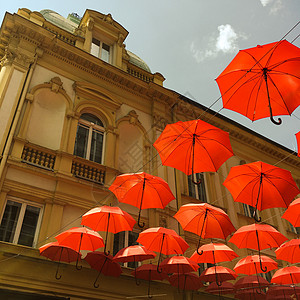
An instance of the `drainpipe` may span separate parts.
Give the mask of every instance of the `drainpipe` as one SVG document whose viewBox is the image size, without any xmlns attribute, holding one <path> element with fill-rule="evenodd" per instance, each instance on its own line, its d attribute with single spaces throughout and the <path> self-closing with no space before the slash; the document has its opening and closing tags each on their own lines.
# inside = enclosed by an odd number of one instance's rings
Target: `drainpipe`
<svg viewBox="0 0 300 300">
<path fill-rule="evenodd" d="M 13 138 L 15 134 L 16 127 L 19 122 L 21 113 L 25 98 L 33 73 L 39 54 L 40 53 L 36 53 L 34 57 L 34 62 L 30 63 L 28 69 L 26 73 L 24 82 L 22 87 L 21 92 L 11 124 L 4 145 L 1 155 L 2 158 L 0 164 L 0 180 L 1 178 L 0 188 L 2 188 L 3 183 L 4 179 L 2 177 L 4 170 L 11 148 L 11 143 Z"/>
</svg>

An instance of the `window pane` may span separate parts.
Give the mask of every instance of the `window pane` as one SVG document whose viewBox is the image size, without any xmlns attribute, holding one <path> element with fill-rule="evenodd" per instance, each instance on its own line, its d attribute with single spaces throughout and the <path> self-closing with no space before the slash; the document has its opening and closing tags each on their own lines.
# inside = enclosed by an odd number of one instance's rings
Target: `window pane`
<svg viewBox="0 0 300 300">
<path fill-rule="evenodd" d="M 188 184 L 189 196 L 195 198 L 196 198 L 196 193 L 195 186 L 192 181 L 192 176 L 194 175 L 188 175 Z"/>
<path fill-rule="evenodd" d="M 27 246 L 32 246 L 33 244 L 35 234 L 38 220 L 40 211 L 40 208 L 28 205 L 27 205 L 20 234 L 19 238 L 18 243 L 19 244 Z"/>
<path fill-rule="evenodd" d="M 100 41 L 97 41 L 99 40 L 93 38 L 91 46 L 91 54 L 94 56 L 99 57 L 100 45 Z"/>
<path fill-rule="evenodd" d="M 114 235 L 114 239 L 113 254 L 115 256 L 119 250 L 120 250 L 126 246 L 124 246 L 125 240 L 125 232 L 119 232 Z"/>
<path fill-rule="evenodd" d="M 204 177 L 202 173 L 198 173 L 194 175 L 196 175 L 196 182 L 200 181 L 201 182 L 200 184 L 195 186 L 198 190 L 198 199 L 204 202 L 207 202 L 205 190 Z"/>
<path fill-rule="evenodd" d="M 93 130 L 92 135 L 91 147 L 90 156 L 89 160 L 99 163 L 103 162 L 102 161 L 102 157 L 103 139 L 103 134 L 95 130 Z"/>
<path fill-rule="evenodd" d="M 15 231 L 17 224 L 22 204 L 20 203 L 8 200 L 6 206 L 2 220 L 0 227 L 0 240 L 7 242 L 13 242 Z"/>
<path fill-rule="evenodd" d="M 75 144 L 74 155 L 80 156 L 81 157 L 86 158 L 87 145 L 88 141 L 88 134 L 89 132 L 87 128 L 80 124 L 77 129 L 77 132 Z"/>
<path fill-rule="evenodd" d="M 81 115 L 80 119 L 86 120 L 87 121 L 93 123 L 102 127 L 104 127 L 104 126 L 101 120 L 95 116 L 91 114 L 87 113 L 85 113 Z"/>
<path fill-rule="evenodd" d="M 101 55 L 101 59 L 106 62 L 109 63 L 109 56 L 110 52 L 108 51 L 110 51 L 110 47 L 107 45 L 103 43 L 102 46 Z"/>
</svg>

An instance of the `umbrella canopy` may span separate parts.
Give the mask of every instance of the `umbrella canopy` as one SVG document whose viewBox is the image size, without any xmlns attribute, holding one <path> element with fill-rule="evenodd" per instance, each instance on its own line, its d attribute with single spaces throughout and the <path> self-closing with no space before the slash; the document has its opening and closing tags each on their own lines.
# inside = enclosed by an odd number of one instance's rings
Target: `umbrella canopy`
<svg viewBox="0 0 300 300">
<path fill-rule="evenodd" d="M 266 293 L 261 291 L 259 288 L 257 289 L 242 290 L 237 292 L 236 291 L 235 297 L 236 299 L 247 300 L 265 300 L 266 298 Z"/>
<path fill-rule="evenodd" d="M 237 274 L 232 270 L 226 267 L 220 266 L 215 266 L 213 267 L 207 268 L 207 269 L 203 271 L 199 277 L 201 281 L 208 282 L 216 282 L 216 278 L 221 282 L 229 280 L 234 280 L 237 276 Z"/>
<path fill-rule="evenodd" d="M 58 275 L 58 273 L 60 262 L 66 262 L 68 263 L 76 261 L 78 257 L 81 258 L 81 253 L 80 253 L 69 247 L 60 245 L 58 242 L 52 242 L 39 247 L 40 255 L 50 259 L 53 261 L 58 261 L 58 263 L 55 278 L 60 280 L 61 276 L 62 275 Z"/>
<path fill-rule="evenodd" d="M 98 271 L 99 271 L 98 275 L 94 283 L 94 287 L 97 288 L 100 286 L 96 283 L 101 273 L 107 276 L 119 277 L 120 276 L 122 272 L 121 268 L 119 264 L 113 261 L 113 257 L 110 255 L 105 254 L 104 252 L 95 251 L 93 252 L 89 252 L 84 259 L 91 267 L 92 268 Z"/>
<path fill-rule="evenodd" d="M 175 199 L 175 198 L 169 187 L 168 183 L 159 177 L 155 176 L 142 172 L 138 173 L 124 174 L 117 176 L 113 183 L 109 188 L 115 195 L 120 202 L 129 204 L 139 208 L 139 212 L 138 223 L 141 228 L 146 224 L 140 224 L 140 215 L 142 209 L 155 208 L 159 208 L 163 209 L 169 202 Z"/>
<path fill-rule="evenodd" d="M 198 249 L 200 245 L 201 238 L 216 238 L 225 239 L 230 234 L 235 231 L 235 229 L 227 214 L 221 209 L 206 203 L 201 203 L 197 204 L 188 204 L 181 206 L 177 213 L 174 216 L 181 225 L 184 230 L 192 232 L 200 236 L 198 243 L 197 251 L 200 256 Z"/>
<path fill-rule="evenodd" d="M 162 261 L 160 265 L 163 272 L 167 273 L 168 274 L 173 273 L 177 273 L 182 274 L 197 271 L 199 267 L 199 265 L 195 262 L 188 258 L 183 256 L 174 256 L 172 257 L 166 258 L 166 259 Z"/>
<path fill-rule="evenodd" d="M 197 252 L 197 251 L 194 252 L 190 259 L 196 262 L 197 263 L 210 263 L 214 264 L 219 262 L 230 261 L 231 261 L 239 256 L 230 248 L 227 245 L 219 243 L 210 243 L 208 244 L 202 245 L 198 250 L 199 253 L 203 253 L 200 256 Z"/>
<path fill-rule="evenodd" d="M 82 216 L 82 220 L 81 224 L 88 226 L 94 230 L 99 231 L 106 231 L 105 246 L 104 252 L 106 252 L 106 249 L 108 232 L 117 233 L 123 231 L 131 231 L 136 222 L 128 213 L 122 210 L 118 207 L 113 207 L 104 205 L 104 206 L 94 208 L 89 211 Z"/>
<path fill-rule="evenodd" d="M 232 167 L 226 179 L 223 184 L 230 192 L 235 201 L 244 203 L 255 207 L 254 216 L 257 208 L 260 211 L 268 208 L 279 207 L 287 207 L 294 198 L 300 191 L 292 177 L 290 171 L 285 170 L 259 161 L 257 162 Z"/>
<path fill-rule="evenodd" d="M 139 245 L 135 245 L 127 247 L 126 247 L 117 252 L 113 259 L 116 262 L 136 262 L 145 260 L 149 259 L 153 259 L 156 255 L 153 251 L 148 250 L 146 247 Z"/>
<path fill-rule="evenodd" d="M 235 290 L 247 289 L 260 288 L 265 288 L 269 286 L 270 284 L 266 279 L 260 276 L 256 275 L 249 275 L 251 276 L 246 276 L 239 279 L 234 285 Z"/>
<path fill-rule="evenodd" d="M 265 273 L 278 268 L 278 266 L 277 262 L 270 258 L 266 256 L 262 255 L 261 256 L 257 255 L 250 255 L 238 261 L 234 268 L 234 271 L 239 274 L 243 274 L 250 275 L 254 274 L 261 273 L 262 270 L 258 267 L 262 264 L 263 273 Z"/>
<path fill-rule="evenodd" d="M 201 120 L 191 120 L 193 121 L 182 122 L 180 121 L 176 123 L 167 125 L 162 133 L 154 144 L 160 156 L 163 165 L 169 166 L 177 169 L 188 175 L 195 173 L 206 172 L 216 172 L 222 164 L 229 158 L 234 155 L 231 147 L 228 133 Z"/>
<path fill-rule="evenodd" d="M 174 273 L 176 274 L 171 275 L 168 280 L 172 286 L 175 286 L 182 290 L 197 290 L 202 287 L 202 284 L 200 278 L 195 274 L 194 273 L 178 274 Z"/>
<path fill-rule="evenodd" d="M 287 220 L 295 227 L 300 227 L 300 198 L 298 198 L 291 203 L 290 204 L 288 208 L 282 216 L 282 218 L 286 219 Z"/>
<path fill-rule="evenodd" d="M 296 135 L 297 146 L 298 152 L 297 156 L 298 155 L 300 158 L 300 131 L 294 135 Z"/>
<path fill-rule="evenodd" d="M 268 288 L 267 295 L 267 299 L 270 300 L 277 300 L 293 299 L 292 296 L 296 294 L 299 299 L 300 295 L 300 287 L 298 287 L 287 285 L 273 285 Z"/>
<path fill-rule="evenodd" d="M 88 250 L 93 251 L 104 246 L 103 240 L 101 236 L 95 231 L 84 227 L 74 227 L 70 229 L 63 232 L 55 237 L 60 245 L 67 246 L 78 252 L 81 250 Z M 83 268 L 78 266 L 79 254 L 77 258 L 76 266 L 77 270 Z"/>
<path fill-rule="evenodd" d="M 218 286 L 216 282 L 213 282 L 209 284 L 209 285 L 205 290 L 206 292 L 214 294 L 233 294 L 234 292 L 234 286 L 232 283 L 228 282 L 222 282 L 221 286 Z"/>
<path fill-rule="evenodd" d="M 283 39 L 282 41 L 276 42 L 239 51 L 239 52 L 231 62 L 219 76 L 216 80 L 222 96 L 223 103 L 223 107 L 232 110 L 241 114 L 253 121 L 263 118 L 270 117 L 273 123 L 280 125 L 282 120 L 275 121 L 273 116 L 282 115 L 290 115 L 300 105 L 300 94 L 299 90 L 300 82 L 300 49 Z"/>
<path fill-rule="evenodd" d="M 140 279 L 147 280 L 148 282 L 148 298 L 152 298 L 150 291 L 151 280 L 163 280 L 169 277 L 168 276 L 166 273 L 162 272 L 157 272 L 157 266 L 152 264 L 143 264 L 143 265 L 139 267 L 134 271 L 131 274 Z"/>
<path fill-rule="evenodd" d="M 283 244 L 278 248 L 275 250 L 276 256 L 277 259 L 281 259 L 282 260 L 287 261 L 293 264 L 296 263 L 300 263 L 300 239 L 293 239 Z"/>
<path fill-rule="evenodd" d="M 296 284 L 300 283 L 300 267 L 294 266 L 288 266 L 290 267 L 285 267 L 280 269 L 275 272 L 271 280 L 271 283 L 284 284 Z"/>
</svg>

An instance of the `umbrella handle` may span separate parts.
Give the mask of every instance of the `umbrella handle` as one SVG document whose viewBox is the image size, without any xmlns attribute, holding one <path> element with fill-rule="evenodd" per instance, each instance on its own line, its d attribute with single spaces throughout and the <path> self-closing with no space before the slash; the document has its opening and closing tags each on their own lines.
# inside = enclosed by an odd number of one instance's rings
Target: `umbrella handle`
<svg viewBox="0 0 300 300">
<path fill-rule="evenodd" d="M 197 181 L 196 182 L 193 178 L 194 172 L 194 155 L 195 139 L 196 135 L 194 134 L 193 133 L 192 149 L 192 175 L 191 173 L 192 179 L 192 183 L 196 185 L 200 185 L 201 183 L 201 179 L 200 179 Z"/>
<path fill-rule="evenodd" d="M 203 254 L 203 250 L 202 249 L 200 253 L 199 250 L 198 251 L 200 245 L 202 234 L 204 227 L 205 222 L 207 217 L 208 209 L 206 209 L 204 219 L 202 225 L 200 236 L 198 242 L 197 249 L 197 253 L 198 255 L 202 255 Z"/>
<path fill-rule="evenodd" d="M 260 221 L 261 223 L 261 217 L 258 217 L 257 214 L 257 209 L 255 209 L 254 214 L 253 212 L 252 218 L 254 218 L 255 222 L 259 223 Z"/>
<path fill-rule="evenodd" d="M 99 286 L 99 284 L 97 284 L 97 281 L 101 273 L 101 272 L 102 271 L 98 272 L 98 274 L 95 280 L 93 286 L 94 284 L 94 288 L 98 288 Z"/>
<path fill-rule="evenodd" d="M 280 119 L 279 117 L 277 122 L 273 117 L 273 115 L 270 115 L 270 119 L 272 122 L 273 123 L 276 125 L 280 125 L 282 122 L 281 117 Z"/>
<path fill-rule="evenodd" d="M 58 274 L 59 269 L 59 265 L 60 263 L 59 261 L 56 272 L 55 277 L 57 280 L 61 279 L 62 276 Z"/>
<path fill-rule="evenodd" d="M 150 292 L 151 278 L 151 270 L 149 270 L 149 274 L 148 285 L 148 298 L 151 299 L 153 297 Z"/>
<path fill-rule="evenodd" d="M 141 208 L 139 211 L 138 220 L 138 226 L 141 228 L 143 228 L 145 225 L 144 221 L 143 223 L 140 223 L 141 212 Z"/>
<path fill-rule="evenodd" d="M 79 253 L 76 261 L 76 268 L 77 270 L 81 270 L 82 269 L 82 265 L 80 266 L 78 265 L 79 259 L 78 261 L 79 255 Z"/>
</svg>

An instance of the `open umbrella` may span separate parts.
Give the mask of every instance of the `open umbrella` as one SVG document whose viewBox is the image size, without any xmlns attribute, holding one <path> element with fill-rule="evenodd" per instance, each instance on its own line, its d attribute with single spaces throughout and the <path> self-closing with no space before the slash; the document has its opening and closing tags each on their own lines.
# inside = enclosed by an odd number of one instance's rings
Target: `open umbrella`
<svg viewBox="0 0 300 300">
<path fill-rule="evenodd" d="M 108 276 L 118 277 L 120 276 L 122 272 L 121 268 L 119 264 L 113 261 L 113 257 L 110 255 L 105 254 L 107 253 L 96 251 L 92 252 L 89 252 L 84 259 L 84 260 L 88 262 L 91 267 L 99 272 L 94 282 L 94 287 L 97 288 L 100 286 L 96 283 L 100 275 L 101 274 L 105 274 L 103 275 Z"/>
<path fill-rule="evenodd" d="M 128 262 L 137 262 L 145 260 L 154 258 L 156 255 L 154 252 L 147 249 L 143 246 L 139 245 L 134 245 L 132 246 L 126 247 L 122 249 L 114 256 L 113 260 L 116 262 L 123 262 L 121 263 Z M 135 267 L 135 272 L 136 270 L 136 265 Z"/>
<path fill-rule="evenodd" d="M 109 254 L 109 250 L 107 253 L 106 251 L 108 232 L 117 233 L 123 231 L 132 231 L 133 227 L 136 222 L 128 213 L 122 210 L 118 207 L 113 207 L 104 205 L 104 206 L 94 208 L 90 210 L 82 216 L 82 220 L 81 224 L 89 227 L 96 231 L 105 231 L 106 235 L 104 247 L 104 253 Z"/>
<path fill-rule="evenodd" d="M 300 158 L 300 131 L 294 135 L 296 135 L 297 144 L 298 154 L 297 154 Z"/>
<path fill-rule="evenodd" d="M 235 201 L 244 203 L 255 207 L 253 216 L 257 222 L 261 220 L 256 217 L 256 210 L 262 210 L 275 207 L 287 207 L 294 198 L 300 191 L 298 188 L 289 171 L 259 161 L 257 162 L 232 167 L 226 179 L 223 184 L 230 192 Z"/>
<path fill-rule="evenodd" d="M 63 232 L 55 237 L 60 245 L 67 246 L 78 252 L 76 267 L 79 271 L 83 266 L 78 267 L 78 262 L 80 257 L 79 250 L 88 250 L 93 251 L 104 246 L 103 239 L 96 231 L 83 227 L 74 227 L 70 229 Z"/>
<path fill-rule="evenodd" d="M 142 172 L 140 173 L 124 174 L 117 176 L 113 183 L 109 188 L 116 196 L 119 201 L 120 202 L 129 204 L 139 208 L 138 223 L 139 227 L 143 228 L 145 224 L 140 224 L 141 209 L 155 208 L 159 208 L 163 209 L 167 204 L 175 198 L 170 189 L 166 181 L 156 176 L 155 176 Z"/>
<path fill-rule="evenodd" d="M 231 147 L 228 133 L 201 120 L 191 120 L 193 121 L 182 122 L 180 121 L 176 123 L 167 125 L 162 133 L 156 141 L 155 140 L 154 146 L 157 150 L 160 156 L 163 165 L 169 166 L 177 169 L 188 175 L 195 173 L 206 172 L 216 172 L 223 163 L 234 154 Z"/>
<path fill-rule="evenodd" d="M 300 227 L 300 198 L 298 198 L 291 203 L 290 204 L 288 208 L 282 216 L 282 218 L 286 219 L 287 220 L 295 227 Z"/>
<path fill-rule="evenodd" d="M 235 297 L 236 299 L 247 300 L 265 300 L 266 298 L 266 293 L 261 291 L 259 288 L 257 289 L 252 289 L 240 290 L 235 293 Z"/>
<path fill-rule="evenodd" d="M 189 246 L 184 239 L 179 236 L 174 230 L 161 227 L 151 228 L 147 229 L 140 233 L 137 242 L 141 244 L 147 248 L 152 251 L 159 252 L 160 254 L 158 261 L 157 270 L 159 270 L 159 265 L 161 254 L 169 255 L 170 254 L 183 254 Z"/>
<path fill-rule="evenodd" d="M 149 281 L 148 282 L 148 298 L 152 298 L 150 291 L 151 280 L 163 280 L 169 277 L 168 276 L 166 273 L 162 272 L 157 272 L 157 266 L 152 264 L 143 264 L 142 266 L 138 267 L 135 271 L 130 274 L 134 275 L 137 278 L 145 280 Z"/>
<path fill-rule="evenodd" d="M 233 280 L 237 278 L 237 274 L 232 270 L 226 267 L 220 266 L 216 266 L 214 267 L 210 267 L 203 271 L 199 277 L 201 281 L 208 282 L 216 282 L 216 277 L 221 282 L 229 280 Z"/>
<path fill-rule="evenodd" d="M 249 275 L 251 276 L 246 276 L 239 279 L 234 285 L 235 290 L 240 290 L 259 289 L 268 287 L 270 284 L 266 279 L 260 276 L 256 275 Z"/>
<path fill-rule="evenodd" d="M 202 284 L 200 279 L 197 275 L 193 273 L 177 274 L 176 273 L 172 275 L 168 279 L 171 285 L 183 290 L 197 290 L 202 287 Z"/>
<path fill-rule="evenodd" d="M 234 244 L 239 248 L 246 248 L 258 250 L 259 259 L 261 256 L 260 251 L 264 249 L 275 247 L 279 247 L 283 242 L 288 239 L 284 236 L 273 227 L 269 225 L 265 224 L 255 224 L 257 223 L 249 225 L 243 226 L 236 231 L 233 235 L 229 241 Z M 266 272 L 267 270 L 265 267 L 264 269 L 260 258 L 260 264 L 261 271 Z"/>
<path fill-rule="evenodd" d="M 161 262 L 160 266 L 161 266 L 162 271 L 168 274 L 173 273 L 183 274 L 185 273 L 194 272 L 198 270 L 199 266 L 196 262 L 192 261 L 190 258 L 183 256 L 179 256 L 178 255 L 167 258 Z"/>
<path fill-rule="evenodd" d="M 78 256 L 81 257 L 81 253 L 80 253 L 69 247 L 60 245 L 59 244 L 58 242 L 52 242 L 42 246 L 39 248 L 40 254 L 41 255 L 50 259 L 53 261 L 58 261 L 57 269 L 56 272 L 55 277 L 58 281 L 61 277 L 58 273 L 60 262 L 66 262 L 68 263 L 73 262 L 77 260 Z"/>
<path fill-rule="evenodd" d="M 274 124 L 280 125 L 282 119 L 274 120 L 273 116 L 284 115 L 290 115 L 300 104 L 299 90 L 300 82 L 300 49 L 286 40 L 276 42 L 239 51 L 239 52 L 231 62 L 219 76 L 216 80 L 222 96 L 223 103 L 223 107 L 232 110 L 241 114 L 253 121 L 263 118 L 269 117 Z"/>
<path fill-rule="evenodd" d="M 216 282 L 211 282 L 207 288 L 205 290 L 206 292 L 214 294 L 233 294 L 234 292 L 234 286 L 232 283 L 228 282 L 222 282 L 222 285 L 220 286 L 218 286 Z"/>
<path fill-rule="evenodd" d="M 275 250 L 276 256 L 277 259 L 281 259 L 282 260 L 287 261 L 293 264 L 296 263 L 300 263 L 300 239 L 294 239 L 282 244 L 280 247 Z"/>
<path fill-rule="evenodd" d="M 267 300 L 280 300 L 293 299 L 292 296 L 295 295 L 299 298 L 300 296 L 300 287 L 297 287 L 289 285 L 273 285 L 268 288 L 267 295 Z"/>
<path fill-rule="evenodd" d="M 266 256 L 262 255 L 261 256 L 257 255 L 250 255 L 238 261 L 234 268 L 234 271 L 239 274 L 243 274 L 250 275 L 254 274 L 261 273 L 261 272 L 260 268 L 258 268 L 261 264 L 263 272 L 264 273 L 265 273 L 278 268 L 278 266 L 277 262 L 270 258 Z"/>
<path fill-rule="evenodd" d="M 192 232 L 199 235 L 199 239 L 197 247 L 197 252 L 200 256 L 201 254 L 198 249 L 200 245 L 201 238 L 215 238 L 226 239 L 228 235 L 235 231 L 235 229 L 227 214 L 221 209 L 206 203 L 201 203 L 197 204 L 188 204 L 181 206 L 177 213 L 174 216 L 181 225 L 184 230 Z"/>
</svg>

